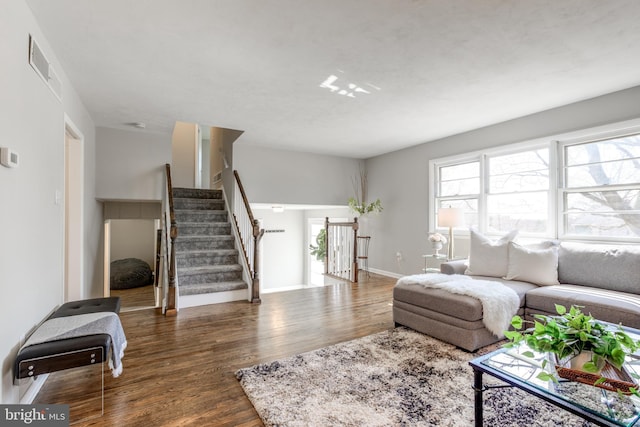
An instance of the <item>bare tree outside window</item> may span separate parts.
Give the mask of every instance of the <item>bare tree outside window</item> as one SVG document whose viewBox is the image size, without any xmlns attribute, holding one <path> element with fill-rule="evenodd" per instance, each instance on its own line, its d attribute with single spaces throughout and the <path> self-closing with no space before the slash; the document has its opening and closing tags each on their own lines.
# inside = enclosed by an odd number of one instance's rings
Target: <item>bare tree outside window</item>
<svg viewBox="0 0 640 427">
<path fill-rule="evenodd" d="M 564 215 L 565 227 L 568 234 L 595 236 L 628 237 L 640 237 L 640 134 L 625 137 L 565 146 L 565 164 Z"/>
<path fill-rule="evenodd" d="M 563 234 L 559 237 L 594 238 L 608 240 L 628 239 L 635 240 L 640 238 L 640 134 L 579 143 L 559 143 L 562 150 L 558 160 L 561 173 L 558 188 L 554 187 L 550 172 L 550 151 L 554 145 L 540 146 L 508 154 L 478 155 L 477 160 L 466 160 L 437 167 L 436 207 L 459 207 L 465 211 L 466 226 L 483 226 L 486 232 L 504 232 L 515 229 L 530 235 L 551 236 L 554 223 Z"/>
</svg>

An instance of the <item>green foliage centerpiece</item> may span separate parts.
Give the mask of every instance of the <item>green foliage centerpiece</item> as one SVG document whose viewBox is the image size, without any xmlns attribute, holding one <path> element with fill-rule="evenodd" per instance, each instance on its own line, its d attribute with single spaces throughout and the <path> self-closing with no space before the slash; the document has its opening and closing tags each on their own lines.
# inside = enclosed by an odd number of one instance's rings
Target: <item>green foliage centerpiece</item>
<svg viewBox="0 0 640 427">
<path fill-rule="evenodd" d="M 620 325 L 616 327 L 599 321 L 581 311 L 579 306 L 572 306 L 568 311 L 564 306 L 555 304 L 557 316 L 534 315 L 534 322 L 525 321 L 517 315 L 512 318 L 511 324 L 515 330 L 505 332 L 505 336 L 510 340 L 504 347 L 515 347 L 525 343 L 531 350 L 541 353 L 550 353 L 555 354 L 559 364 L 585 353 L 589 354 L 584 363 L 577 368 L 587 373 L 599 375 L 602 368 L 607 363 L 620 370 L 624 364 L 626 356 L 640 349 L 640 342 L 636 341 L 629 336 Z M 557 382 L 555 375 L 547 369 L 548 360 L 542 362 L 543 371 L 537 377 L 542 380 L 551 380 Z M 524 351 L 521 356 L 532 358 L 536 357 L 532 351 Z M 609 380 L 600 376 L 592 385 L 597 385 Z M 524 323 L 532 323 L 532 327 L 522 330 Z M 634 388 L 628 388 L 633 394 L 637 393 Z"/>
</svg>

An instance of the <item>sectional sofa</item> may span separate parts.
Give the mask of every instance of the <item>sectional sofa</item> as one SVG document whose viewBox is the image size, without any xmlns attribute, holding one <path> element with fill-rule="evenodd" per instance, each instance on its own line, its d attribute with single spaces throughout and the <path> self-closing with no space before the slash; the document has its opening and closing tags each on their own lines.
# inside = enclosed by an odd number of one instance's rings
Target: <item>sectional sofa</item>
<svg viewBox="0 0 640 427">
<path fill-rule="evenodd" d="M 499 282 L 517 292 L 520 302 L 518 313 L 528 319 L 535 313 L 555 314 L 555 304 L 584 306 L 584 311 L 602 320 L 640 329 L 640 246 L 624 245 L 617 246 L 575 243 L 546 242 L 532 247 L 521 246 L 513 242 L 513 235 L 507 235 L 503 239 L 493 242 L 472 232 L 470 255 L 468 260 L 451 261 L 441 265 L 441 273 L 469 275 L 473 278 Z M 502 338 L 493 334 L 483 324 L 483 307 L 479 299 L 470 296 L 455 294 L 442 289 L 427 288 L 417 283 L 402 283 L 398 282 L 393 291 L 393 316 L 395 324 L 406 326 L 462 348 L 471 351 L 498 341 Z"/>
</svg>

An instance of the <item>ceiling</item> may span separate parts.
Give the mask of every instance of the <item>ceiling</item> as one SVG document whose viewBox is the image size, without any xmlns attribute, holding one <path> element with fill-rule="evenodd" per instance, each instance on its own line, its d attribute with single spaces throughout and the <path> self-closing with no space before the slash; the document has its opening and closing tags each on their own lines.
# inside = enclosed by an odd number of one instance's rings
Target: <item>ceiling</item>
<svg viewBox="0 0 640 427">
<path fill-rule="evenodd" d="M 170 133 L 176 120 L 245 131 L 238 143 L 359 158 L 367 158 L 640 84 L 640 1 L 634 0 L 282 0 L 26 0 L 97 126 L 124 128 L 128 122 L 146 122 L 146 131 Z"/>
</svg>

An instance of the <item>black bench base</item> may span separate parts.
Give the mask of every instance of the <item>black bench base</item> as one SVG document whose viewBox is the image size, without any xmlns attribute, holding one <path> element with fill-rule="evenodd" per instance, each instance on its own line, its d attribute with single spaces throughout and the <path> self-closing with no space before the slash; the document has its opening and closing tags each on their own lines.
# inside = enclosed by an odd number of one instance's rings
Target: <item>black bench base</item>
<svg viewBox="0 0 640 427">
<path fill-rule="evenodd" d="M 34 377 L 38 375 L 81 366 L 105 362 L 111 348 L 111 337 L 107 334 L 96 334 L 86 336 L 70 338 L 42 343 L 29 346 L 22 349 L 17 354 L 14 365 L 14 380 Z M 48 319 L 100 312 L 113 312 L 118 313 L 120 309 L 120 297 L 109 297 L 70 302 L 62 305 Z"/>
</svg>

